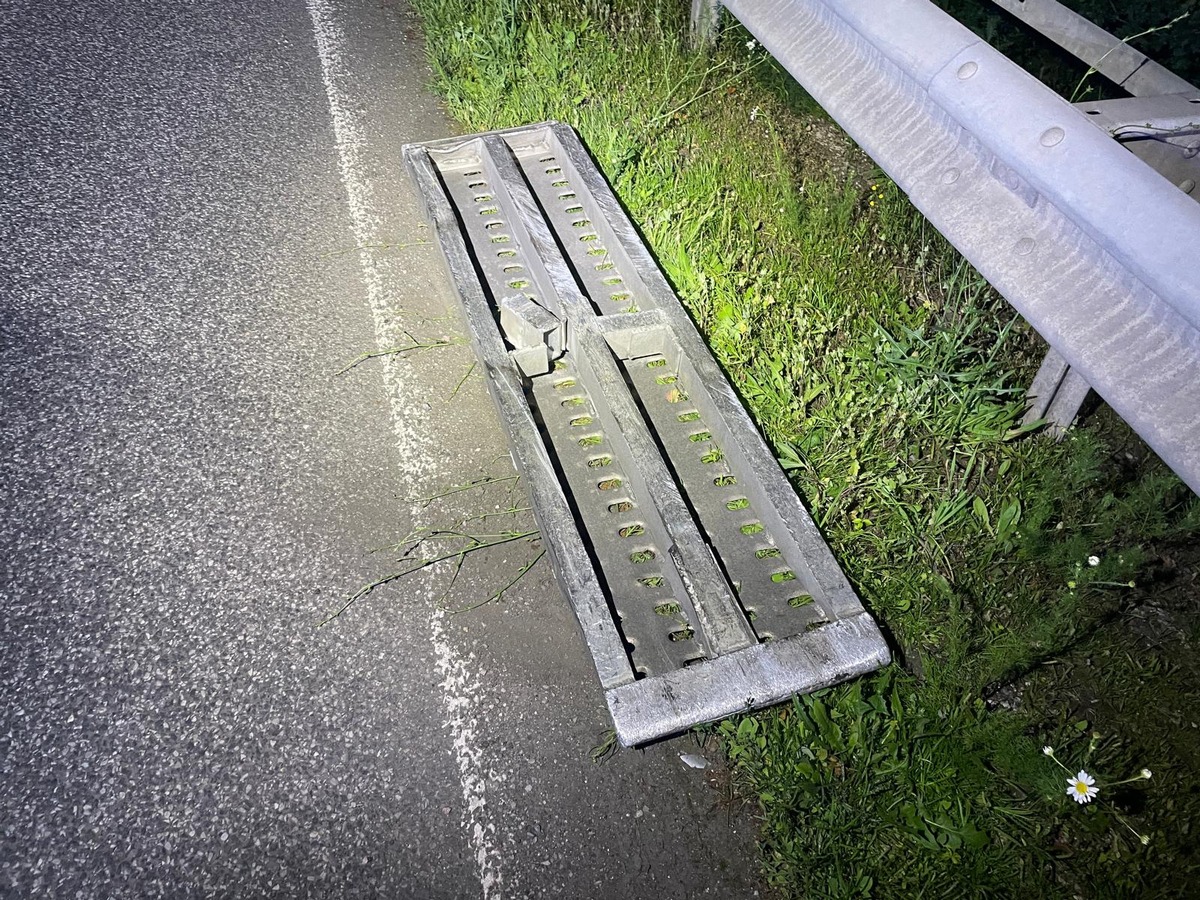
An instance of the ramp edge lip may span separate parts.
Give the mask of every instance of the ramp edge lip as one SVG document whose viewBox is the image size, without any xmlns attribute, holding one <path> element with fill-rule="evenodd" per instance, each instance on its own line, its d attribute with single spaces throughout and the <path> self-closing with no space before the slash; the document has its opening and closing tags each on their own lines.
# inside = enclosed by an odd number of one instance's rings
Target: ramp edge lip
<svg viewBox="0 0 1200 900">
<path fill-rule="evenodd" d="M 720 720 L 734 714 L 773 705 L 797 694 L 809 693 L 882 668 L 891 662 L 891 654 L 882 633 L 867 612 L 834 621 L 808 633 L 757 645 L 668 673 L 640 680 L 606 691 L 606 697 L 619 742 L 626 747 L 644 745 L 685 731 L 698 724 Z"/>
</svg>

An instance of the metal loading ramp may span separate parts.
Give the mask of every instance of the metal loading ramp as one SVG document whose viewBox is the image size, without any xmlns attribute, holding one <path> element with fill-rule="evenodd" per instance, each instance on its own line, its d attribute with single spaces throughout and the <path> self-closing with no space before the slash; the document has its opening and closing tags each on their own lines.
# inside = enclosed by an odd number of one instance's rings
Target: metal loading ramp
<svg viewBox="0 0 1200 900">
<path fill-rule="evenodd" d="M 550 123 L 404 147 L 405 160 L 420 190 L 469 324 L 475 348 L 528 488 L 545 545 L 593 657 L 619 739 L 626 746 L 641 744 L 750 708 L 761 707 L 874 670 L 890 660 L 886 644 L 688 316 L 572 128 Z"/>
</svg>

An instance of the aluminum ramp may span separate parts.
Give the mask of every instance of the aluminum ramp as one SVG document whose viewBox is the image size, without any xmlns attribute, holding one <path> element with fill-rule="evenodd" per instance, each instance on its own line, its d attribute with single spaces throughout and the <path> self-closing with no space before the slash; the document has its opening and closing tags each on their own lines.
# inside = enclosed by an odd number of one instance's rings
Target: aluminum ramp
<svg viewBox="0 0 1200 900">
<path fill-rule="evenodd" d="M 559 123 L 544 124 L 404 147 L 405 161 L 419 186 L 519 467 L 527 480 L 542 538 L 592 654 L 619 739 L 626 746 L 641 744 L 744 710 L 764 706 L 874 670 L 890 660 L 886 644 L 690 319 L 573 130 Z"/>
</svg>

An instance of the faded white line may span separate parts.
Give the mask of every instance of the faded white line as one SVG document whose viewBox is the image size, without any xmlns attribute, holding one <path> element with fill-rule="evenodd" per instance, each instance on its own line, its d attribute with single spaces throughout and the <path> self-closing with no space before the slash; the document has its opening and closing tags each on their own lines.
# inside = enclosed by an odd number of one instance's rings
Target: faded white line
<svg viewBox="0 0 1200 900">
<path fill-rule="evenodd" d="M 391 326 L 387 293 L 371 247 L 382 244 L 380 219 L 361 157 L 367 143 L 354 113 L 350 94 L 345 90 L 351 78 L 342 50 L 346 40 L 328 0 L 307 0 L 334 132 L 340 173 L 347 195 L 351 220 L 378 348 L 383 351 L 398 345 Z M 475 714 L 479 675 L 468 668 L 471 657 L 464 659 L 446 637 L 443 613 L 430 601 L 432 639 L 445 713 L 444 727 L 451 733 L 464 806 L 462 820 L 471 847 L 484 900 L 500 897 L 502 884 L 499 853 L 495 845 L 495 827 L 489 820 L 486 805 L 486 775 L 476 733 L 477 718 Z M 384 357 L 384 377 L 390 402 L 392 427 L 405 477 L 413 485 L 437 468 L 438 460 L 419 421 L 424 404 L 402 376 L 401 362 L 395 355 Z"/>
<path fill-rule="evenodd" d="M 479 689 L 479 673 L 472 674 L 466 665 L 471 659 L 462 659 L 446 638 L 445 629 L 446 613 L 439 609 L 432 617 L 433 641 L 442 688 L 448 711 L 447 725 L 454 736 L 454 750 L 459 766 L 464 801 L 463 822 L 469 834 L 485 899 L 498 895 L 501 884 L 500 859 L 494 847 L 495 827 L 488 819 L 486 808 L 486 783 L 482 775 L 484 768 L 476 737 L 476 695 Z"/>
<path fill-rule="evenodd" d="M 337 146 L 339 170 L 346 191 L 356 245 L 379 350 L 398 346 L 390 322 L 387 294 L 372 248 L 383 243 L 381 221 L 376 209 L 370 181 L 363 173 L 362 154 L 366 146 L 366 140 L 354 114 L 351 99 L 341 86 L 351 79 L 341 49 L 346 41 L 331 6 L 326 0 L 308 0 L 307 5 L 312 22 Z M 418 427 L 423 401 L 413 396 L 400 372 L 402 362 L 396 354 L 383 357 L 383 369 L 390 402 L 392 424 L 405 473 L 413 480 L 436 469 L 436 458 L 428 446 L 427 429 Z"/>
</svg>

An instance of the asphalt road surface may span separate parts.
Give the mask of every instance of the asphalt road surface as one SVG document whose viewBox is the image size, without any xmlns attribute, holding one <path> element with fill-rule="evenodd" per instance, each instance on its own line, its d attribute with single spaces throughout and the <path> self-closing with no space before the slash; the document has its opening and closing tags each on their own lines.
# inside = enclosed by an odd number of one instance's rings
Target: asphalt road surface
<svg viewBox="0 0 1200 900">
<path fill-rule="evenodd" d="M 470 559 L 453 583 L 447 566 L 385 586 L 319 628 L 346 595 L 399 565 L 385 548 L 413 533 L 524 505 L 494 414 L 462 338 L 462 324 L 400 163 L 401 143 L 453 133 L 429 91 L 418 26 L 406 7 L 376 0 L 142 3 L 0 1 L 0 596 L 0 896 L 26 898 L 226 897 L 669 898 L 756 896 L 752 821 L 730 802 L 718 770 L 687 767 L 679 754 L 706 752 L 684 739 L 591 762 L 608 724 L 603 699 L 571 614 L 543 560 L 497 603 L 454 614 L 503 586 L 538 549 L 524 540 Z M 503 532 L 530 526 L 527 512 L 476 518 Z M 373 359 L 335 374 L 362 353 L 417 344 L 431 347 Z M 491 484 L 450 494 L 451 487 L 490 478 Z"/>
</svg>

